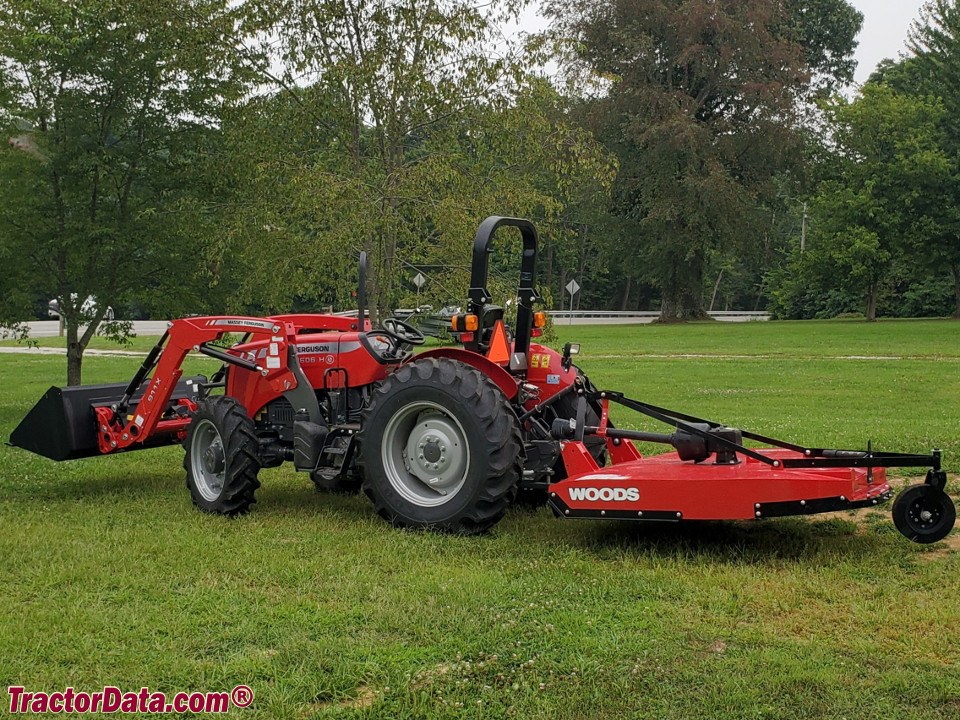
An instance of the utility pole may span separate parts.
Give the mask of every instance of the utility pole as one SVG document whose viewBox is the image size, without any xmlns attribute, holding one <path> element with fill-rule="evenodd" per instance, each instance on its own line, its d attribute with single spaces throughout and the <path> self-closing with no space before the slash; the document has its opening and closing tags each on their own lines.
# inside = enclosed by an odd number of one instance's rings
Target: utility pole
<svg viewBox="0 0 960 720">
<path fill-rule="evenodd" d="M 807 228 L 807 202 L 803 202 L 803 206 L 802 225 L 801 233 L 800 250 L 802 254 L 805 250 L 805 244 Z"/>
</svg>

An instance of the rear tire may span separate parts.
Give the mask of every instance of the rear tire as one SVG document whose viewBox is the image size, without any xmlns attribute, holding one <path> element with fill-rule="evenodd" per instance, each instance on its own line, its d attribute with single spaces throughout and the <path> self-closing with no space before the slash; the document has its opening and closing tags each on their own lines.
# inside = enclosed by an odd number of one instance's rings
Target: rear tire
<svg viewBox="0 0 960 720">
<path fill-rule="evenodd" d="M 186 484 L 194 504 L 205 512 L 233 516 L 248 512 L 251 505 L 256 502 L 254 495 L 260 484 L 257 478 L 260 467 L 258 455 L 258 443 L 253 423 L 240 403 L 230 396 L 214 396 L 201 401 L 188 428 L 187 436 L 183 444 L 185 449 L 184 467 L 186 471 Z"/>
<path fill-rule="evenodd" d="M 396 526 L 435 529 L 460 534 L 479 534 L 489 529 L 501 519 L 514 498 L 522 468 L 522 442 L 519 422 L 502 391 L 491 380 L 472 367 L 450 359 L 427 358 L 403 365 L 373 392 L 360 437 L 360 460 L 363 470 L 363 488 L 382 517 Z"/>
</svg>

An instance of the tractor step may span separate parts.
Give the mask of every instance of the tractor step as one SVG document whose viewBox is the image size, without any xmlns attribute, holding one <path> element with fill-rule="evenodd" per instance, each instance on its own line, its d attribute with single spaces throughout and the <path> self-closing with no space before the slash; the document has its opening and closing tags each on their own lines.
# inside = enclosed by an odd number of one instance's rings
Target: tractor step
<svg viewBox="0 0 960 720">
<path fill-rule="evenodd" d="M 122 400 L 128 387 L 127 383 L 84 385 L 60 388 L 51 386 L 11 434 L 9 444 L 57 461 L 68 460 L 101 455 L 98 440 L 98 423 L 94 407 L 112 407 Z M 179 381 L 171 399 L 171 405 L 184 398 L 197 401 L 200 385 L 208 380 L 203 375 Z M 176 442 L 176 436 L 160 435 L 129 447 L 136 450 Z M 132 409 L 143 395 L 142 389 L 131 398 Z"/>
</svg>

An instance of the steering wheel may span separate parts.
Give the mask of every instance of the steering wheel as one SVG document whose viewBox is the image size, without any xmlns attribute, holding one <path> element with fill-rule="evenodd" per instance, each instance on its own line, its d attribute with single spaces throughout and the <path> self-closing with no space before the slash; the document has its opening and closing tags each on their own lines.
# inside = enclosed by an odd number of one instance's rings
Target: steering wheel
<svg viewBox="0 0 960 720">
<path fill-rule="evenodd" d="M 404 344 L 415 345 L 422 345 L 425 341 L 425 336 L 416 328 L 403 321 L 393 318 L 387 318 L 382 321 L 380 332 Z"/>
</svg>

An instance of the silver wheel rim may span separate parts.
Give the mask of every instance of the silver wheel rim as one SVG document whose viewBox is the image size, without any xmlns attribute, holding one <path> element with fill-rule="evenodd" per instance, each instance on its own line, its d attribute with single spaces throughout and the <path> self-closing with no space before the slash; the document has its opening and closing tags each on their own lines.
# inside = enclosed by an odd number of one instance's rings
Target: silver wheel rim
<svg viewBox="0 0 960 720">
<path fill-rule="evenodd" d="M 394 414 L 385 428 L 381 446 L 383 466 L 390 484 L 404 499 L 421 507 L 435 507 L 445 504 L 455 497 L 465 484 L 470 461 L 470 454 L 463 427 L 457 418 L 435 403 L 421 401 L 409 404 Z"/>
<path fill-rule="evenodd" d="M 225 477 L 225 455 L 222 439 L 216 425 L 208 419 L 202 419 L 194 430 L 191 443 L 191 469 L 196 488 L 204 500 L 211 502 L 218 500 L 223 489 Z"/>
</svg>

